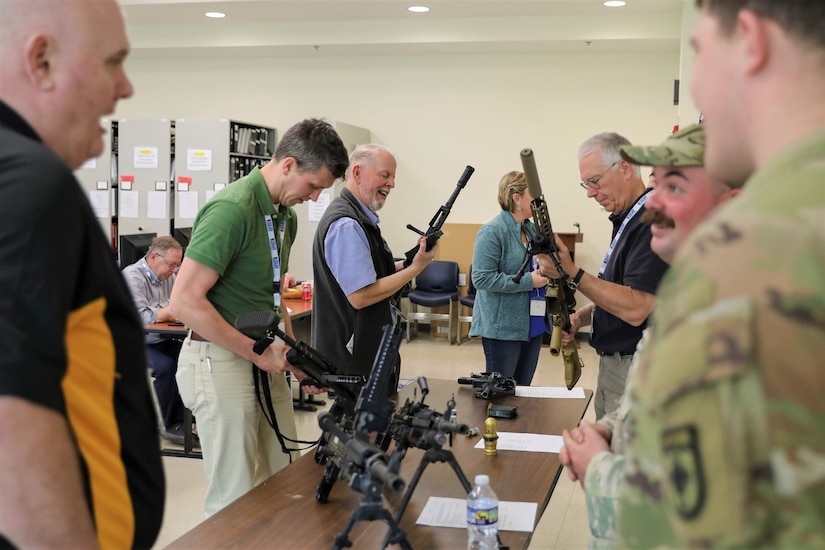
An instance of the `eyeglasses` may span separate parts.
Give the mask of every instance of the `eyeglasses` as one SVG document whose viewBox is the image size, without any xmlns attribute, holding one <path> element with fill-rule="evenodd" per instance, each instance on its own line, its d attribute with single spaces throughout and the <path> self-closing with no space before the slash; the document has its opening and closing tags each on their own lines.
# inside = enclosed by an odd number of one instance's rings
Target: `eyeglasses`
<svg viewBox="0 0 825 550">
<path fill-rule="evenodd" d="M 164 257 L 160 254 L 156 252 L 155 253 L 170 269 L 174 271 L 178 270 L 181 266 L 181 264 L 179 263 L 171 263 Z"/>
<path fill-rule="evenodd" d="M 579 184 L 582 188 L 586 190 L 590 188 L 595 189 L 600 189 L 600 181 L 604 176 L 608 172 L 620 162 L 617 160 L 606 169 L 602 174 L 597 177 L 582 181 Z"/>
</svg>

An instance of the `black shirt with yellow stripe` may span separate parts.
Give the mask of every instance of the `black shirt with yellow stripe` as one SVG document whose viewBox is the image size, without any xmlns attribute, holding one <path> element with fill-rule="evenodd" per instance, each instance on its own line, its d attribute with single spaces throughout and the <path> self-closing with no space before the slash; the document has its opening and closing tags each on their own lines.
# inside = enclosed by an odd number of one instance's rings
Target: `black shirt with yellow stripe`
<svg viewBox="0 0 825 550">
<path fill-rule="evenodd" d="M 147 548 L 153 544 L 161 523 L 165 493 L 156 418 L 147 377 L 142 328 L 128 292 L 88 200 L 69 168 L 51 151 L 45 147 L 30 126 L 4 103 L 0 107 L 0 304 L 0 395 L 15 396 L 64 414 L 77 447 L 88 503 L 102 548 Z"/>
</svg>

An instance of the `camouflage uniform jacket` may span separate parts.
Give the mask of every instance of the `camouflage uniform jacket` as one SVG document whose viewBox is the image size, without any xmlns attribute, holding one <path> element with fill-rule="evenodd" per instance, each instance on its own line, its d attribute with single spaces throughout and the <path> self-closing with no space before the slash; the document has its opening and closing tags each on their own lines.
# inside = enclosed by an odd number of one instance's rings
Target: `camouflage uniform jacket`
<svg viewBox="0 0 825 550">
<path fill-rule="evenodd" d="M 825 131 L 819 131 L 783 151 L 751 177 L 742 194 L 717 212 L 691 236 L 658 291 L 652 341 L 639 359 L 631 389 L 634 405 L 627 418 L 625 481 L 619 507 L 619 545 L 633 548 L 669 545 L 646 511 L 665 510 L 682 547 L 825 548 L 825 278 Z"/>
<path fill-rule="evenodd" d="M 585 499 L 587 507 L 590 532 L 589 547 L 594 550 L 613 548 L 617 537 L 618 513 L 618 502 L 624 482 L 625 448 L 625 422 L 633 405 L 633 400 L 630 390 L 630 384 L 640 356 L 650 337 L 650 328 L 643 331 L 643 336 L 638 345 L 628 376 L 628 383 L 618 409 L 606 415 L 597 422 L 612 431 L 610 452 L 602 452 L 594 455 L 588 466 L 584 481 Z M 666 525 L 668 521 L 660 507 L 656 512 L 656 516 L 650 516 L 649 521 L 655 521 L 657 525 Z"/>
</svg>

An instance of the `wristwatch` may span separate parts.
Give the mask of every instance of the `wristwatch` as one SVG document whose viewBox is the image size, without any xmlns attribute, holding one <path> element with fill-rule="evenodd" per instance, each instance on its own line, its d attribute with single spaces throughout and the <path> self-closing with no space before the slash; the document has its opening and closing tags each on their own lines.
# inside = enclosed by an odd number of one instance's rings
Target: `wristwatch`
<svg viewBox="0 0 825 550">
<path fill-rule="evenodd" d="M 580 268 L 572 280 L 568 280 L 566 284 L 567 284 L 568 288 L 574 291 L 578 288 L 580 281 L 584 274 L 584 270 Z"/>
</svg>

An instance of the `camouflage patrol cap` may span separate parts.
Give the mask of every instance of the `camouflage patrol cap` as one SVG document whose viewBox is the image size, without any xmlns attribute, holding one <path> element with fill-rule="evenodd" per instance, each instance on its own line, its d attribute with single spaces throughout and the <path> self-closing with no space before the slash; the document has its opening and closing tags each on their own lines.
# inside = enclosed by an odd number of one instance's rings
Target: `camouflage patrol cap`
<svg viewBox="0 0 825 550">
<path fill-rule="evenodd" d="M 633 164 L 649 166 L 679 166 L 683 167 L 704 165 L 703 156 L 705 148 L 705 134 L 703 126 L 699 124 L 693 124 L 668 137 L 664 142 L 657 146 L 620 146 L 620 152 L 623 159 Z"/>
</svg>

